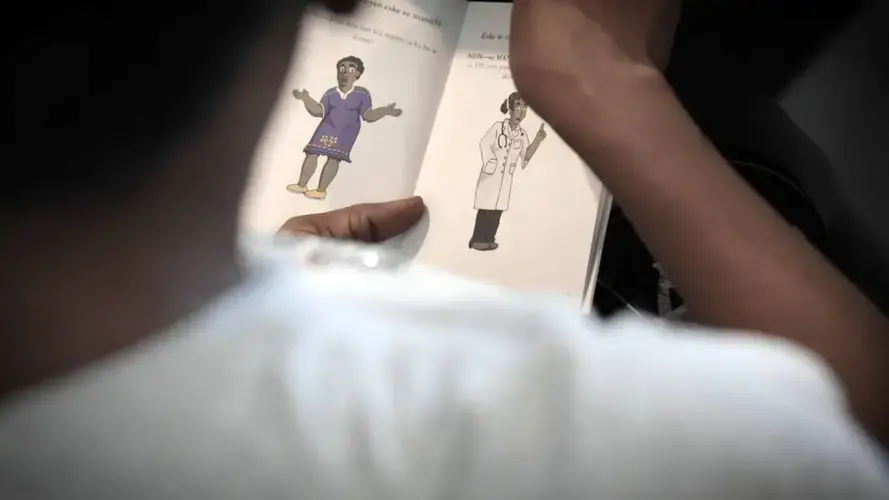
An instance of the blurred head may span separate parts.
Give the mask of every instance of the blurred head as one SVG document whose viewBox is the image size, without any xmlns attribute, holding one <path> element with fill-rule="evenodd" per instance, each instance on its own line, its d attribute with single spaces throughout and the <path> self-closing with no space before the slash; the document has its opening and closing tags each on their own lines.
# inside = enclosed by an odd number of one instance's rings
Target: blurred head
<svg viewBox="0 0 889 500">
<path fill-rule="evenodd" d="M 209 4 L 192 0 L 159 0 L 150 4 L 61 2 L 49 3 L 19 2 L 14 21 L 5 26 L 3 49 L 8 72 L 4 95 L 12 126 L 4 157 L 5 181 L 0 186 L 6 209 L 76 203 L 132 202 L 177 162 L 168 160 L 190 148 L 203 133 L 228 121 L 239 139 L 232 144 L 218 144 L 231 156 L 248 159 L 288 67 L 295 29 L 309 0 L 253 0 Z M 356 0 L 324 0 L 328 7 L 337 12 L 350 11 Z M 205 164 L 206 174 L 225 175 L 220 164 Z M 210 184 L 190 188 L 211 189 Z"/>
<path fill-rule="evenodd" d="M 510 120 L 517 122 L 521 122 L 527 114 L 527 106 L 524 100 L 517 91 L 510 94 L 506 100 L 501 104 L 501 112 L 505 114 L 508 113 Z"/>
<path fill-rule="evenodd" d="M 338 87 L 342 90 L 346 90 L 351 89 L 355 82 L 360 78 L 364 71 L 364 64 L 362 60 L 354 56 L 347 56 L 337 62 L 337 77 Z"/>
<path fill-rule="evenodd" d="M 253 153 L 289 67 L 297 28 L 309 0 L 258 0 L 209 3 L 190 0 L 104 3 L 48 1 L 16 3 L 15 14 L 4 17 L 2 52 L 6 71 L 3 96 L 9 128 L 4 142 L 0 213 L 0 273 L 5 279 L 0 295 L 0 395 L 99 358 L 173 324 L 239 280 L 241 271 L 237 242 L 239 211 Z M 357 0 L 322 0 L 330 9 L 341 13 L 350 10 Z"/>
</svg>

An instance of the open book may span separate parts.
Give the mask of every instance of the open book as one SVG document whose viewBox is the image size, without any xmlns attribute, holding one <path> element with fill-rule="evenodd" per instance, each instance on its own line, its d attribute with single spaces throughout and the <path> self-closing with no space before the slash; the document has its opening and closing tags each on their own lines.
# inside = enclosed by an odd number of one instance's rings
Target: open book
<svg viewBox="0 0 889 500">
<path fill-rule="evenodd" d="M 363 0 L 357 14 L 347 18 L 316 10 L 306 14 L 291 72 L 255 159 L 254 177 L 244 207 L 243 222 L 247 230 L 274 231 L 293 215 L 325 211 L 357 203 L 388 200 L 419 194 L 426 200 L 429 217 L 410 233 L 392 244 L 424 263 L 475 279 L 520 290 L 547 292 L 573 297 L 589 309 L 610 198 L 588 168 L 526 104 L 513 86 L 508 64 L 510 4 L 468 3 L 462 0 Z"/>
</svg>

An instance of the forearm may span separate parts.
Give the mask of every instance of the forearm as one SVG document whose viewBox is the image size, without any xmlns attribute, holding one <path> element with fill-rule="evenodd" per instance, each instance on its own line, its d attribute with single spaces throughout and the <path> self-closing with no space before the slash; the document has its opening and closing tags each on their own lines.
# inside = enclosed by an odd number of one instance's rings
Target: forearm
<svg viewBox="0 0 889 500">
<path fill-rule="evenodd" d="M 524 165 L 527 165 L 531 160 L 535 154 L 541 142 L 540 140 L 535 139 L 529 146 L 524 157 Z"/>
<path fill-rule="evenodd" d="M 662 80 L 646 76 L 631 86 L 621 86 L 605 99 L 600 95 L 578 99 L 559 121 L 559 132 L 595 170 L 634 225 L 640 237 L 665 268 L 696 319 L 708 324 L 759 331 L 796 341 L 821 355 L 841 378 L 859 418 L 884 443 L 889 443 L 889 410 L 882 400 L 889 386 L 889 328 L 882 314 L 734 173 L 698 129 Z"/>
<path fill-rule="evenodd" d="M 384 106 L 380 108 L 377 108 L 368 110 L 364 115 L 364 120 L 367 122 L 374 122 L 382 118 L 387 115 L 387 110 Z"/>
<path fill-rule="evenodd" d="M 324 110 L 323 106 L 318 102 L 310 97 L 306 96 L 303 99 L 304 106 L 309 114 L 314 117 L 319 117 L 323 116 Z"/>
</svg>

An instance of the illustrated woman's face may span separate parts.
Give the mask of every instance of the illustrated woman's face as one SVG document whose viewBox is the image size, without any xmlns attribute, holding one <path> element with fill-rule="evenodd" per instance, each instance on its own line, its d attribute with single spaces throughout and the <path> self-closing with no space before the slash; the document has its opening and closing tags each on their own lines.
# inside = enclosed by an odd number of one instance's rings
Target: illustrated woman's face
<svg viewBox="0 0 889 500">
<path fill-rule="evenodd" d="M 527 112 L 527 106 L 525 102 L 522 98 L 516 99 L 513 107 L 510 111 L 510 119 L 518 122 L 522 121 L 525 117 Z"/>
<path fill-rule="evenodd" d="M 357 65 L 353 62 L 342 62 L 337 67 L 337 78 L 338 86 L 342 89 L 350 89 L 361 74 L 358 69 Z"/>
</svg>

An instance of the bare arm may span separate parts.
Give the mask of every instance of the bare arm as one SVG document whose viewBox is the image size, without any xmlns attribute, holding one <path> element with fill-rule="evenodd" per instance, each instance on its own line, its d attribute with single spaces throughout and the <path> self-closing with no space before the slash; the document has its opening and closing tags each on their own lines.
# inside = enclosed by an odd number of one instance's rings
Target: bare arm
<svg viewBox="0 0 889 500">
<path fill-rule="evenodd" d="M 303 103 L 307 112 L 312 116 L 318 118 L 322 117 L 324 113 L 324 107 L 317 101 L 310 97 L 307 91 L 303 90 L 293 90 L 292 94 L 297 100 L 301 100 Z"/>
<path fill-rule="evenodd" d="M 397 108 L 394 103 L 392 103 L 385 106 L 367 110 L 363 116 L 364 120 L 367 122 L 375 122 L 386 116 L 392 116 L 396 117 L 401 115 L 402 110 Z"/>
<path fill-rule="evenodd" d="M 383 107 L 372 109 L 367 111 L 364 116 L 364 120 L 368 122 L 374 122 L 386 116 L 386 109 Z"/>
<path fill-rule="evenodd" d="M 324 112 L 323 106 L 312 98 L 307 95 L 303 100 L 304 105 L 307 112 L 312 116 L 318 118 L 322 117 Z"/>
<path fill-rule="evenodd" d="M 537 139 L 535 139 L 529 146 L 524 157 L 523 167 L 527 165 L 531 160 L 536 152 L 539 146 L 542 141 Z"/>
<path fill-rule="evenodd" d="M 523 159 L 522 168 L 524 169 L 528 164 L 538 149 L 543 140 L 546 138 L 545 125 L 541 124 L 539 130 L 535 136 L 534 140 L 527 146 Z"/>
<path fill-rule="evenodd" d="M 856 418 L 886 446 L 889 441 L 889 322 L 864 296 L 797 233 L 732 170 L 687 115 L 658 69 L 665 68 L 681 10 L 680 0 L 613 1 L 609 0 L 514 0 L 510 46 L 510 64 L 514 81 L 530 105 L 572 146 L 610 190 L 640 236 L 682 293 L 690 312 L 702 323 L 761 332 L 794 341 L 820 355 L 843 383 Z"/>
<path fill-rule="evenodd" d="M 889 324 L 883 315 L 765 202 L 731 168 L 693 123 L 659 73 L 654 70 L 635 74 L 619 84 L 591 91 L 578 85 L 578 94 L 570 98 L 573 106 L 565 106 L 560 114 L 548 119 L 603 181 L 634 225 L 643 241 L 666 269 L 696 319 L 707 324 L 758 331 L 792 340 L 821 355 L 843 382 L 856 416 L 884 445 L 889 443 L 889 407 L 884 396 L 889 392 Z"/>
</svg>

